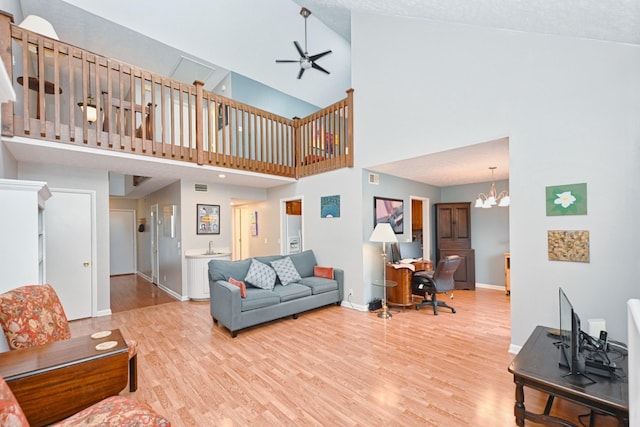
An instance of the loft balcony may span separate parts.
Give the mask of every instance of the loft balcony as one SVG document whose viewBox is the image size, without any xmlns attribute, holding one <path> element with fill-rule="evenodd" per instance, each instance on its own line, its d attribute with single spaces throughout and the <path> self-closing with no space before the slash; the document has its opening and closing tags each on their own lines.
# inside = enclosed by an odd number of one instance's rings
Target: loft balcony
<svg viewBox="0 0 640 427">
<path fill-rule="evenodd" d="M 297 179 L 302 177 L 353 166 L 353 89 L 346 90 L 346 98 L 303 118 L 286 118 L 205 90 L 201 82 L 185 83 L 73 46 L 14 25 L 12 16 L 0 12 L 0 55 L 16 93 L 16 102 L 2 104 L 2 135 L 25 137 L 84 147 L 246 171 Z"/>
</svg>

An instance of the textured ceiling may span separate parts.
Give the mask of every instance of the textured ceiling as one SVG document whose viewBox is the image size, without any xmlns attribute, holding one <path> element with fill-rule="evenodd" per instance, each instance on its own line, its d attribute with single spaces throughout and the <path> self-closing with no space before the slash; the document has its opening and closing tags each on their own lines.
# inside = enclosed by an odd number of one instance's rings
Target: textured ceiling
<svg viewBox="0 0 640 427">
<path fill-rule="evenodd" d="M 455 0 L 293 0 L 298 4 L 303 5 L 311 10 L 319 20 L 346 39 L 350 41 L 350 11 L 426 19 L 520 31 L 640 44 L 640 1 L 632 0 Z"/>
</svg>

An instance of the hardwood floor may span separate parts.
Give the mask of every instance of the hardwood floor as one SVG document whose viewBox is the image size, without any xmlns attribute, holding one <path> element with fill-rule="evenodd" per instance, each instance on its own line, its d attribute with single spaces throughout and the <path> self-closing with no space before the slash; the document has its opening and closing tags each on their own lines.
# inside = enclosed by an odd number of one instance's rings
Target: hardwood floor
<svg viewBox="0 0 640 427">
<path fill-rule="evenodd" d="M 430 309 L 393 311 L 393 319 L 384 320 L 371 313 L 349 309 L 348 304 L 326 307 L 302 314 L 296 320 L 288 318 L 242 331 L 233 340 L 227 330 L 212 323 L 208 302 L 172 302 L 115 313 L 111 316 L 73 321 L 71 327 L 73 336 L 119 327 L 124 336 L 138 341 L 139 389 L 134 394 L 124 390 L 121 394 L 145 402 L 170 419 L 174 426 L 371 426 L 386 425 L 409 426 L 515 426 L 513 412 L 515 388 L 507 368 L 513 357 L 508 351 L 510 343 L 509 302 L 503 291 L 478 289 L 474 291 L 457 291 L 451 304 L 458 310 L 456 315 L 443 310 L 435 317 Z M 589 411 L 576 405 L 557 400 L 551 413 L 561 413 L 578 423 L 577 416 Z M 528 389 L 525 394 L 527 409 L 542 410 L 547 397 Z M 596 426 L 616 425 L 612 418 L 599 416 Z"/>
<path fill-rule="evenodd" d="M 112 313 L 116 313 L 133 309 L 172 302 L 177 300 L 162 290 L 156 285 L 136 274 L 111 276 L 110 281 L 110 293 L 111 309 Z"/>
</svg>

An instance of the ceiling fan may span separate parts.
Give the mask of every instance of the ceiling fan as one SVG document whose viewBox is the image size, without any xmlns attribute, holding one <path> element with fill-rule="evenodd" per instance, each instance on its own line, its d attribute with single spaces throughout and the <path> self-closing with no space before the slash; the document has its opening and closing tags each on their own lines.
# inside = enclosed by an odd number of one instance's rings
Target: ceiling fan
<svg viewBox="0 0 640 427">
<path fill-rule="evenodd" d="M 313 55 L 309 55 L 307 49 L 307 18 L 311 15 L 311 11 L 304 7 L 302 7 L 300 14 L 305 20 L 305 47 L 304 52 L 297 40 L 293 42 L 301 58 L 297 60 L 276 60 L 276 63 L 300 63 L 300 69 L 297 78 L 301 78 L 305 70 L 312 68 L 323 72 L 327 74 L 331 73 L 322 67 L 315 62 L 319 59 L 332 52 L 330 49 L 324 52 Z"/>
</svg>

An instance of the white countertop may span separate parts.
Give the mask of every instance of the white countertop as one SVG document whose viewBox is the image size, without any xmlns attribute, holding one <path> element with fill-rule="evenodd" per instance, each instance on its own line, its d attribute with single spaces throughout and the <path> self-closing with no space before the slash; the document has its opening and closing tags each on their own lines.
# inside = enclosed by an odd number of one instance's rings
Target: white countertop
<svg viewBox="0 0 640 427">
<path fill-rule="evenodd" d="M 232 253 L 228 252 L 218 252 L 208 253 L 208 249 L 197 249 L 193 250 L 187 250 L 185 253 L 185 257 L 190 258 L 211 258 L 230 257 Z"/>
</svg>

